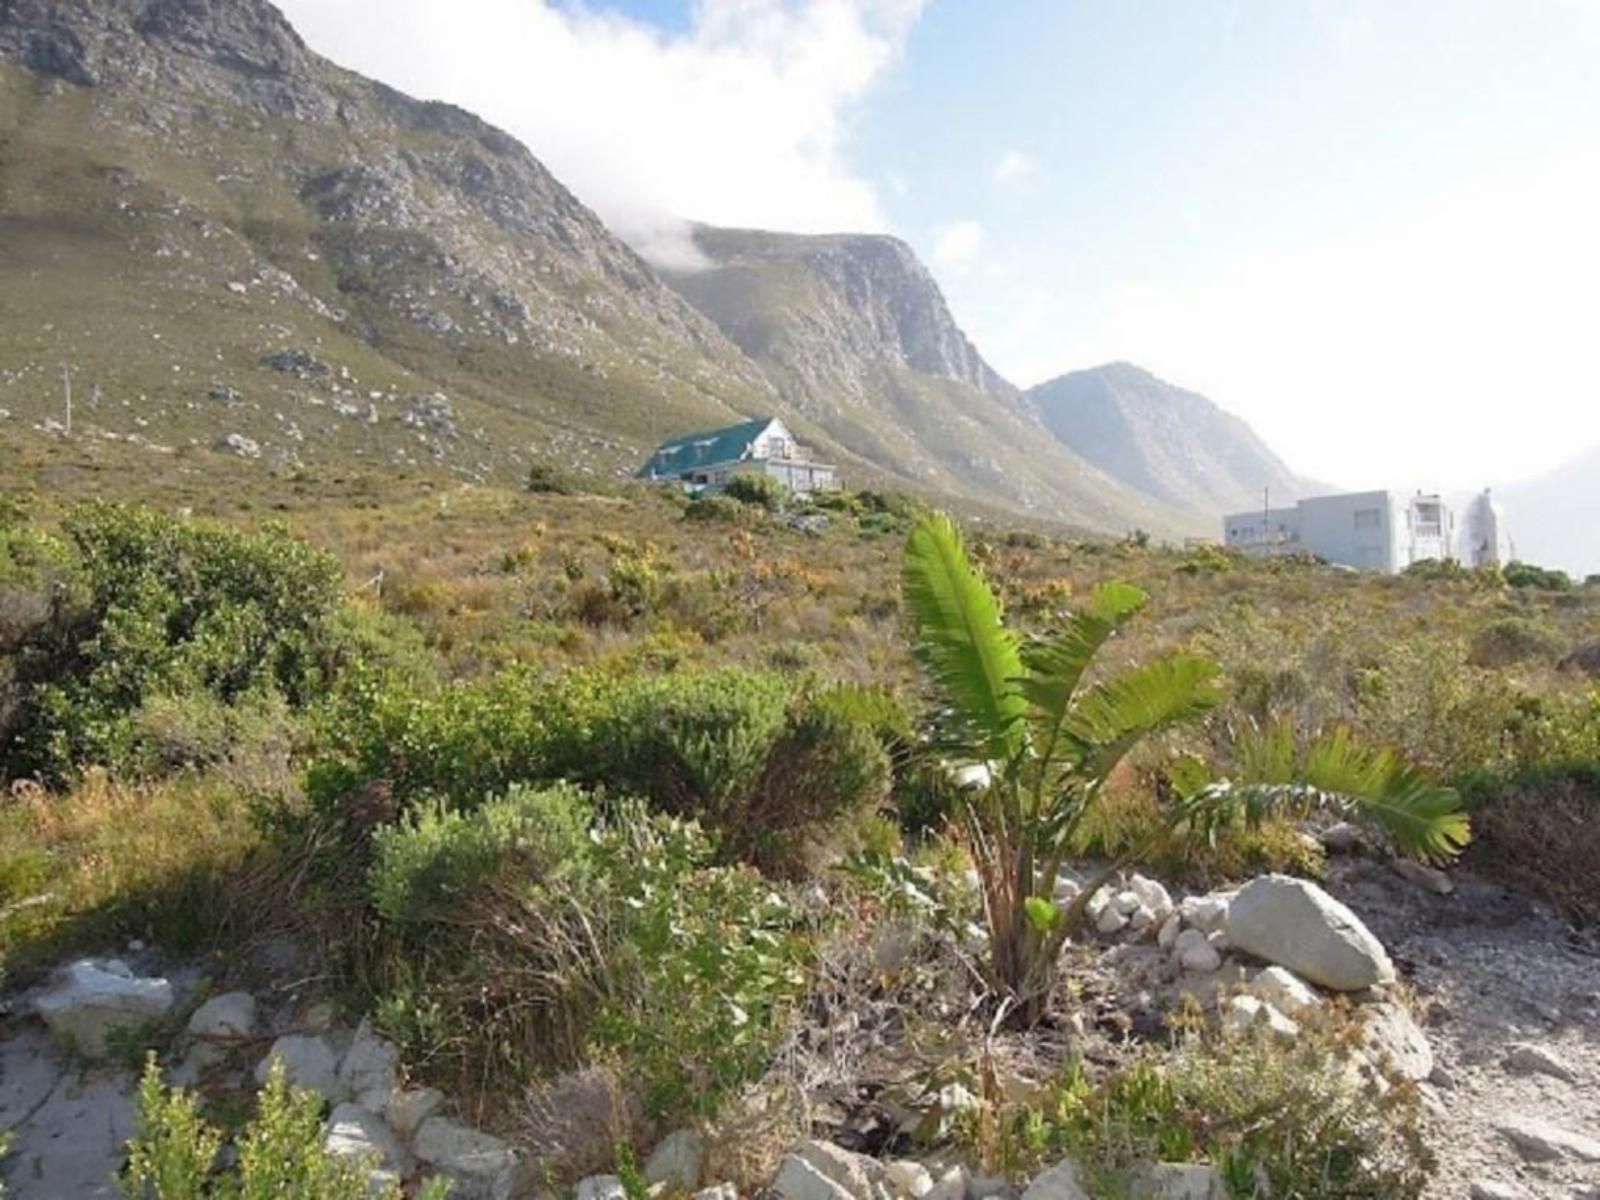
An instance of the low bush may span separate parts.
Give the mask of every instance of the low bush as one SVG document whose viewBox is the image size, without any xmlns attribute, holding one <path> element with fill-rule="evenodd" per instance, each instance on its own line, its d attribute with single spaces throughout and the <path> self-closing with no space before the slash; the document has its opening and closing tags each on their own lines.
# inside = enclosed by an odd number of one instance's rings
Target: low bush
<svg viewBox="0 0 1600 1200">
<path fill-rule="evenodd" d="M 1514 887 L 1534 892 L 1581 924 L 1600 925 L 1600 759 L 1599 755 L 1584 761 L 1527 768 L 1510 774 L 1482 773 L 1462 778 L 1462 791 L 1472 806 L 1476 837 L 1467 859 L 1477 871 Z"/>
<path fill-rule="evenodd" d="M 781 510 L 789 494 L 789 490 L 779 479 L 764 473 L 744 473 L 733 476 L 724 487 L 722 494 L 738 502 L 759 507 L 771 513 Z"/>
<path fill-rule="evenodd" d="M 369 1182 L 371 1163 L 330 1155 L 325 1149 L 321 1097 L 310 1091 L 290 1091 L 281 1062 L 276 1063 L 258 1102 L 258 1111 L 236 1140 L 235 1166 L 218 1171 L 217 1163 L 224 1136 L 202 1118 L 198 1097 L 180 1088 L 166 1088 L 153 1054 L 147 1063 L 139 1088 L 135 1135 L 128 1144 L 128 1164 L 117 1184 L 126 1200 L 269 1200 L 292 1195 L 300 1200 L 401 1200 L 399 1183 L 376 1186 Z M 416 1193 L 423 1200 L 442 1200 L 449 1190 L 446 1181 L 436 1179 Z"/>
<path fill-rule="evenodd" d="M 1520 617 L 1506 617 L 1493 622 L 1478 631 L 1471 643 L 1470 662 L 1477 667 L 1501 668 L 1536 659 L 1555 659 L 1566 645 L 1560 633 L 1547 624 Z"/>
<path fill-rule="evenodd" d="M 1219 1039 L 1190 1035 L 1170 1059 L 1151 1054 L 1098 1081 L 1078 1061 L 1070 1065 L 1042 1102 L 1000 1112 L 992 1143 L 980 1146 L 994 1164 L 1014 1175 L 1032 1172 L 1070 1156 L 1079 1164 L 1092 1195 L 1122 1195 L 1138 1165 L 1155 1162 L 1210 1162 L 1235 1196 L 1271 1195 L 1278 1200 L 1413 1200 L 1421 1195 L 1436 1163 L 1421 1133 L 1419 1097 L 1413 1087 L 1393 1087 L 1384 1093 L 1340 1067 L 1343 1036 L 1332 1022 L 1319 1022 L 1286 1047 L 1263 1032 Z"/>
<path fill-rule="evenodd" d="M 724 495 L 709 494 L 695 497 L 684 510 L 684 518 L 690 521 L 740 523 L 746 519 L 747 508 L 739 502 Z"/>
<path fill-rule="evenodd" d="M 1555 591 L 1570 591 L 1574 586 L 1571 577 L 1562 570 L 1543 568 L 1527 563 L 1514 561 L 1503 567 L 1503 577 L 1506 584 L 1514 588 L 1528 588 Z"/>
<path fill-rule="evenodd" d="M 808 944 L 793 910 L 750 868 L 721 866 L 714 841 L 691 822 L 647 814 L 636 804 L 616 801 L 591 832 L 577 830 L 586 808 L 576 792 L 516 792 L 466 813 L 429 813 L 380 834 L 370 880 L 374 902 L 386 919 L 387 946 L 370 972 L 384 991 L 378 1009 L 385 1028 L 407 1045 L 413 1060 L 473 1082 L 517 1086 L 542 1073 L 618 1060 L 655 1115 L 680 1118 L 712 1116 L 725 1097 L 763 1071 L 804 983 Z"/>
</svg>

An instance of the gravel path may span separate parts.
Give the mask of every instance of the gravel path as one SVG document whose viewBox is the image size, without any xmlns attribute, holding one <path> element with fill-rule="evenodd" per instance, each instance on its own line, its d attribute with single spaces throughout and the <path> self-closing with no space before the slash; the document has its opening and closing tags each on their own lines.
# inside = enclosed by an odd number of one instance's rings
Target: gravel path
<svg viewBox="0 0 1600 1200">
<path fill-rule="evenodd" d="M 1460 872 L 1454 874 L 1455 892 L 1442 897 L 1399 878 L 1390 867 L 1360 859 L 1335 861 L 1329 889 L 1349 904 L 1384 942 L 1414 992 L 1439 1064 L 1432 1086 L 1430 1134 L 1441 1156 L 1441 1172 L 1428 1193 L 1429 1200 L 1512 1200 L 1587 1200 L 1600 1197 L 1600 938 L 1580 936 L 1540 904 Z"/>
</svg>

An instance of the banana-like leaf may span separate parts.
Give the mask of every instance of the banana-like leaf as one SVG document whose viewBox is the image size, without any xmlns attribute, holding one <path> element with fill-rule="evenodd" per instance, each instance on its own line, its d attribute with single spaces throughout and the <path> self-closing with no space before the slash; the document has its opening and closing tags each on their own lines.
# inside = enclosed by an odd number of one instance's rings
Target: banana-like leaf
<svg viewBox="0 0 1600 1200">
<path fill-rule="evenodd" d="M 948 515 L 937 513 L 921 520 L 908 537 L 902 569 L 903 596 L 917 632 L 914 650 L 921 665 L 938 684 L 951 704 L 958 731 L 971 742 L 974 754 L 992 761 L 1011 761 L 1021 744 L 1025 702 L 1016 684 L 1022 672 L 1018 637 L 1002 624 L 1000 602 L 966 554 L 959 531 Z"/>
<path fill-rule="evenodd" d="M 1094 590 L 1085 606 L 1069 616 L 1064 627 L 1052 637 L 1032 641 L 1023 647 L 1022 656 L 1025 673 L 1019 685 L 1029 705 L 1029 720 L 1039 771 L 1048 772 L 1056 757 L 1077 690 L 1094 657 L 1116 631 L 1149 601 L 1146 593 L 1127 583 L 1109 582 Z"/>
<path fill-rule="evenodd" d="M 1139 741 L 1163 730 L 1204 715 L 1221 700 L 1216 681 L 1220 671 L 1214 660 L 1198 655 L 1170 654 L 1150 661 L 1096 685 L 1085 692 L 1071 710 L 1064 732 L 1071 747 L 1069 758 L 1075 771 L 1092 779 L 1104 779 Z"/>
</svg>

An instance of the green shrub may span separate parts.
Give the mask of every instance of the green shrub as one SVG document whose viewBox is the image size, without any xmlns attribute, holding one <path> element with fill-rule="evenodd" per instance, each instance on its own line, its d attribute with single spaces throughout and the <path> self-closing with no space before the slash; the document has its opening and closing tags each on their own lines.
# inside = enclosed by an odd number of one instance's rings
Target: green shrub
<svg viewBox="0 0 1600 1200">
<path fill-rule="evenodd" d="M 400 1200 L 401 1190 L 396 1182 L 378 1188 L 369 1183 L 370 1163 L 332 1156 L 325 1151 L 321 1098 L 311 1091 L 290 1091 L 281 1062 L 275 1064 L 260 1098 L 256 1114 L 237 1139 L 237 1165 L 218 1173 L 215 1168 L 223 1136 L 200 1116 L 198 1097 L 182 1089 L 166 1089 L 153 1054 L 148 1060 L 140 1085 L 135 1135 L 128 1144 L 128 1164 L 117 1186 L 127 1200 L 273 1200 L 291 1195 L 302 1200 Z M 417 1194 L 430 1200 L 442 1200 L 448 1190 L 447 1182 L 435 1179 Z"/>
<path fill-rule="evenodd" d="M 1506 584 L 1514 588 L 1527 588 L 1557 591 L 1569 591 L 1574 587 L 1571 577 L 1561 570 L 1542 568 L 1531 564 L 1515 561 L 1504 566 L 1503 575 Z"/>
<path fill-rule="evenodd" d="M 549 463 L 533 463 L 529 469 L 526 483 L 527 491 L 537 494 L 573 495 L 583 494 L 590 489 L 579 477 L 568 471 Z"/>
<path fill-rule="evenodd" d="M 1474 635 L 1471 646 L 1470 661 L 1479 667 L 1498 668 L 1513 665 L 1533 659 L 1553 659 L 1566 647 L 1561 634 L 1546 624 L 1521 617 L 1506 617 L 1485 626 Z"/>
<path fill-rule="evenodd" d="M 274 693 L 292 708 L 303 708 L 327 686 L 334 662 L 330 625 L 342 602 L 340 569 L 333 557 L 277 530 L 249 534 L 216 523 L 180 521 L 143 508 L 96 504 L 73 509 L 64 528 L 82 585 L 71 607 L 58 606 L 47 628 L 32 637 L 18 655 L 17 675 L 26 698 L 8 750 L 12 775 L 39 773 L 57 780 L 86 765 L 103 764 L 134 772 L 148 767 L 156 749 L 141 735 L 138 713 L 150 697 L 206 695 L 224 706 Z"/>
<path fill-rule="evenodd" d="M 776 477 L 764 473 L 749 472 L 734 475 L 722 490 L 724 495 L 738 502 L 759 507 L 771 512 L 777 512 L 782 508 L 789 494 L 789 489 Z"/>
<path fill-rule="evenodd" d="M 1383 1095 L 1341 1067 L 1341 1035 L 1334 1022 L 1318 1022 L 1287 1047 L 1263 1032 L 1220 1039 L 1189 1037 L 1170 1061 L 1149 1054 L 1098 1082 L 1077 1061 L 1069 1066 L 1044 1103 L 1002 1112 L 1000 1138 L 989 1154 L 1008 1172 L 1029 1172 L 1070 1155 L 1081 1165 L 1094 1195 L 1124 1195 L 1133 1169 L 1147 1162 L 1210 1162 L 1222 1175 L 1234 1196 L 1270 1195 L 1280 1200 L 1354 1200 L 1371 1197 L 1408 1200 L 1421 1196 L 1436 1163 L 1421 1134 L 1419 1099 L 1413 1089 L 1395 1088 Z"/>
<path fill-rule="evenodd" d="M 747 509 L 740 502 L 725 495 L 707 494 L 695 497 L 684 510 L 684 518 L 693 521 L 739 523 L 745 520 Z"/>
</svg>

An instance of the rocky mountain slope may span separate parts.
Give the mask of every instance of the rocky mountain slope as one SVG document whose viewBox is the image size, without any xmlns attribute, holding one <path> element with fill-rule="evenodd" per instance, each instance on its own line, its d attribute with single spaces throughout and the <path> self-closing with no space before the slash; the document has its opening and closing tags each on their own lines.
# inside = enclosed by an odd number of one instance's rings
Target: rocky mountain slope
<svg viewBox="0 0 1600 1200">
<path fill-rule="evenodd" d="M 891 237 L 870 235 L 800 235 L 696 226 L 691 233 L 706 263 L 700 270 L 664 270 L 664 276 L 766 372 L 784 401 L 841 444 L 922 484 L 1111 529 L 1140 525 L 1164 532 L 1194 530 L 1200 518 L 1124 485 L 1062 445 L 1052 443 L 1015 405 L 1019 392 L 988 365 L 956 323 L 930 273 L 905 243 Z"/>
<path fill-rule="evenodd" d="M 1596 447 L 1547 475 L 1495 491 L 1497 499 L 1503 502 L 1515 552 L 1523 560 L 1564 570 L 1580 579 L 1600 572 L 1600 447 Z"/>
<path fill-rule="evenodd" d="M 61 365 L 72 368 L 80 429 L 178 450 L 228 439 L 234 453 L 283 462 L 437 462 L 479 477 L 538 454 L 621 466 L 654 429 L 703 425 L 772 406 L 772 393 L 759 371 L 513 139 L 459 109 L 416 101 L 338 68 L 310 52 L 275 8 L 261 0 L 7 0 L 0 4 L 0 406 L 23 417 L 58 416 Z"/>
<path fill-rule="evenodd" d="M 352 464 L 511 480 L 538 458 L 609 473 L 630 470 L 656 438 L 769 412 L 787 416 L 858 484 L 912 485 L 1119 533 L 1135 525 L 1170 534 L 1193 524 L 1185 515 L 1119 486 L 1065 450 L 1042 443 L 1028 423 L 1000 402 L 1013 394 L 953 324 L 932 281 L 903 245 L 883 239 L 778 240 L 706 231 L 706 247 L 732 262 L 760 257 L 762 267 L 674 280 L 693 304 L 611 233 L 518 142 L 464 111 L 407 97 L 320 59 L 267 0 L 0 0 L 0 410 L 12 429 L 64 426 L 70 381 L 77 437 L 121 442 L 192 471 L 219 452 L 324 477 Z M 786 257 L 751 251 L 753 241 L 807 248 Z"/>
<path fill-rule="evenodd" d="M 1204 396 L 1170 384 L 1129 363 L 1113 363 L 1098 368 L 1070 373 L 1031 389 L 1020 397 L 1021 407 L 1079 455 L 1123 483 L 1167 503 L 1211 516 L 1260 506 L 1263 488 L 1269 488 L 1275 504 L 1312 493 L 1316 486 L 1296 476 L 1243 420 L 1224 411 Z"/>
</svg>

